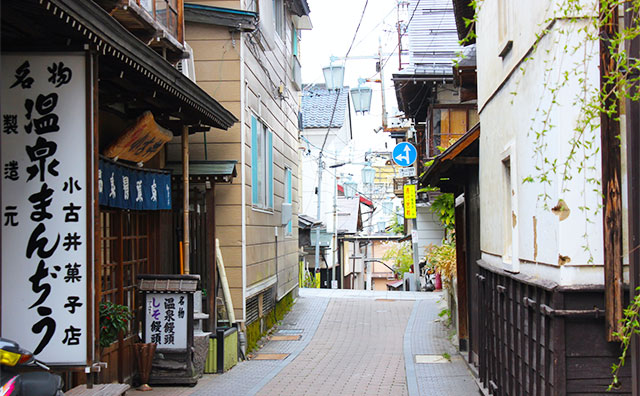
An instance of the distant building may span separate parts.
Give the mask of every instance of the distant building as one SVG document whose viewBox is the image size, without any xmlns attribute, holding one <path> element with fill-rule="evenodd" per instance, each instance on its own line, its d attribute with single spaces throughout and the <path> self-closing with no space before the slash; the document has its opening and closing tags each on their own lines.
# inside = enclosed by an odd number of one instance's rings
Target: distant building
<svg viewBox="0 0 640 396">
<path fill-rule="evenodd" d="M 334 218 L 334 203 L 337 198 L 339 181 L 336 179 L 338 168 L 330 168 L 331 165 L 346 162 L 341 156 L 352 138 L 351 119 L 348 87 L 338 90 L 327 90 L 323 84 L 304 86 L 301 100 L 302 122 L 302 131 L 300 139 L 300 145 L 302 152 L 302 182 L 301 207 L 300 212 L 321 221 L 325 226 L 321 238 L 332 240 L 331 236 L 335 231 Z M 320 262 L 321 266 L 325 266 L 325 261 L 329 268 L 334 264 L 333 254 L 323 255 Z M 323 159 L 322 183 L 319 187 L 318 158 L 321 151 Z M 318 189 L 321 197 L 320 217 L 318 215 Z M 312 269 L 315 265 L 315 256 L 311 264 Z M 331 242 L 331 249 L 335 249 L 335 243 Z"/>
<path fill-rule="evenodd" d="M 266 330 L 267 315 L 273 314 L 273 307 L 284 298 L 293 298 L 298 286 L 298 213 L 300 208 L 298 189 L 299 161 L 298 147 L 300 96 L 300 31 L 311 28 L 307 0 L 243 0 L 231 1 L 203 0 L 185 4 L 186 39 L 193 51 L 195 80 L 207 92 L 215 93 L 240 121 L 225 135 L 205 133 L 195 135 L 190 141 L 192 163 L 205 164 L 213 159 L 237 161 L 238 175 L 230 184 L 215 186 L 216 211 L 215 220 L 230 288 L 236 319 L 258 330 L 248 333 L 258 334 Z M 180 153 L 179 141 L 175 141 L 168 147 L 169 160 L 175 159 Z"/>
</svg>

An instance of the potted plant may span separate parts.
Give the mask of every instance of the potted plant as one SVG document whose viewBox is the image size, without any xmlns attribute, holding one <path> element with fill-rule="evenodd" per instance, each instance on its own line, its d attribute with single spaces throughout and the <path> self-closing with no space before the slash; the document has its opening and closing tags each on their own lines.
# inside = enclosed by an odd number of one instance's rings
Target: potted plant
<svg viewBox="0 0 640 396">
<path fill-rule="evenodd" d="M 120 333 L 126 331 L 128 327 L 128 324 L 132 317 L 132 314 L 130 310 L 127 306 L 116 304 L 110 301 L 100 302 L 99 310 L 100 332 L 100 347 L 104 348 L 108 347 L 117 340 Z"/>
</svg>

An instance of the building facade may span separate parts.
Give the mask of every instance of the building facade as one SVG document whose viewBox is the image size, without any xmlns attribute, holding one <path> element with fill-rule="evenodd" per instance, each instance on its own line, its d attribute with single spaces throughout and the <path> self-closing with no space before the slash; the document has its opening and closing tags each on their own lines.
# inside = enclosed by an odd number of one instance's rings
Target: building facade
<svg viewBox="0 0 640 396">
<path fill-rule="evenodd" d="M 258 334 L 267 328 L 266 316 L 279 301 L 295 292 L 298 286 L 298 226 L 299 196 L 298 189 L 299 159 L 298 154 L 300 91 L 299 39 L 301 30 L 310 28 L 308 7 L 305 0 L 291 2 L 277 1 L 195 1 L 186 5 L 186 40 L 193 50 L 196 81 L 205 91 L 216 94 L 240 121 L 224 136 L 208 133 L 201 134 L 190 140 L 191 160 L 206 161 L 213 158 L 238 161 L 238 176 L 233 182 L 216 189 L 216 224 L 230 288 L 236 319 L 259 329 Z M 169 156 L 177 157 L 180 149 L 177 141 L 169 146 Z"/>
</svg>

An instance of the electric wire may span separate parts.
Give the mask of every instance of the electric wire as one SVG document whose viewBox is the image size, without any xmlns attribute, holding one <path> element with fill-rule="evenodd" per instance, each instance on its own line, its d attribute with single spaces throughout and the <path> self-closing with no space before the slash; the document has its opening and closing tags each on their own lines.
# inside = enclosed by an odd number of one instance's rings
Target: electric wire
<svg viewBox="0 0 640 396">
<path fill-rule="evenodd" d="M 353 47 L 355 41 L 363 19 L 368 5 L 369 0 L 366 0 L 360 18 L 350 45 L 345 56 L 345 66 L 349 55 Z M 327 139 L 332 126 L 339 97 L 341 96 L 339 92 L 335 100 L 328 128 L 324 138 L 323 144 L 320 151 L 320 156 L 322 156 L 323 151 L 326 144 Z M 342 87 L 339 89 L 342 90 Z"/>
</svg>

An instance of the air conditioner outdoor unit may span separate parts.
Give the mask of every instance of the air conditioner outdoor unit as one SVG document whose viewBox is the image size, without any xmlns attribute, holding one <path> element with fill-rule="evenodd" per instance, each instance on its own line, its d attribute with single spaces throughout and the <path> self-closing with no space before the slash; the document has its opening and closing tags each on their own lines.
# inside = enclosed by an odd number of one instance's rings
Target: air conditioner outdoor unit
<svg viewBox="0 0 640 396">
<path fill-rule="evenodd" d="M 195 69 L 193 49 L 185 42 L 185 50 L 189 53 L 189 57 L 181 60 L 176 64 L 176 68 L 184 75 L 194 82 L 196 81 L 195 73 Z"/>
</svg>

